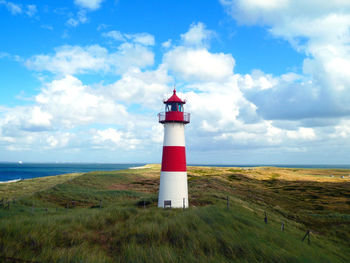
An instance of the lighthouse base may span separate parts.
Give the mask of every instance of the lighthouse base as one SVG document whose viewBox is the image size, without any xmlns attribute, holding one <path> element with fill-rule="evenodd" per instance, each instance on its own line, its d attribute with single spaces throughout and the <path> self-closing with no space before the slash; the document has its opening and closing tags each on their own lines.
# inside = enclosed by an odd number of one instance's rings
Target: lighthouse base
<svg viewBox="0 0 350 263">
<path fill-rule="evenodd" d="M 160 182 L 158 202 L 158 207 L 164 208 L 164 207 L 169 205 L 169 200 L 171 203 L 171 208 L 179 208 L 188 207 L 188 195 L 187 176 L 187 172 L 165 172 L 161 171 Z"/>
</svg>

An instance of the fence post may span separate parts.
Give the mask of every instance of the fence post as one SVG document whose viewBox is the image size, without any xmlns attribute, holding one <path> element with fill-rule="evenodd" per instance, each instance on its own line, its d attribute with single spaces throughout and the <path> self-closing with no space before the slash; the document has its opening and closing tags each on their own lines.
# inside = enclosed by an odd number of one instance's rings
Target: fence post
<svg viewBox="0 0 350 263">
<path fill-rule="evenodd" d="M 99 207 L 101 210 L 102 206 L 102 200 L 100 200 Z"/>
<path fill-rule="evenodd" d="M 265 210 L 264 213 L 264 217 L 265 215 L 264 220 L 265 224 L 269 223 L 268 222 L 267 214 Z"/>
<path fill-rule="evenodd" d="M 284 231 L 284 227 L 285 227 L 283 220 L 281 226 L 281 231 Z"/>
<path fill-rule="evenodd" d="M 143 208 L 145 209 L 146 208 L 145 201 L 144 199 L 143 201 Z"/>
<path fill-rule="evenodd" d="M 302 243 L 304 241 L 307 236 L 308 238 L 308 243 L 310 246 L 310 230 L 307 230 L 307 231 L 302 240 Z"/>
</svg>

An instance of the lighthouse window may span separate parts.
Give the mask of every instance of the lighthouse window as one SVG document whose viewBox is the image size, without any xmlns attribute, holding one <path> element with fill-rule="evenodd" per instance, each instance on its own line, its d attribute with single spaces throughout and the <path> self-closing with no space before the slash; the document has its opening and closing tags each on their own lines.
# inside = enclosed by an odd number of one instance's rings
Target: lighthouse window
<svg viewBox="0 0 350 263">
<path fill-rule="evenodd" d="M 178 107 L 177 103 L 173 103 L 171 106 L 171 111 L 178 111 L 177 108 L 178 108 L 177 105 Z"/>
<path fill-rule="evenodd" d="M 165 108 L 166 112 L 175 111 L 183 112 L 183 105 L 179 103 L 173 103 L 169 104 L 166 104 Z"/>
</svg>

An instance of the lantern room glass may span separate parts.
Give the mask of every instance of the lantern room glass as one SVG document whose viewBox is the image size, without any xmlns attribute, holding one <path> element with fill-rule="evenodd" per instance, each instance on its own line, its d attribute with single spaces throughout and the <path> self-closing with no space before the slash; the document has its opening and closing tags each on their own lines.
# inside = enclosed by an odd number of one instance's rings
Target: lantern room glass
<svg viewBox="0 0 350 263">
<path fill-rule="evenodd" d="M 184 108 L 182 104 L 180 103 L 167 103 L 165 107 L 165 111 L 168 112 L 183 112 L 184 110 Z"/>
</svg>

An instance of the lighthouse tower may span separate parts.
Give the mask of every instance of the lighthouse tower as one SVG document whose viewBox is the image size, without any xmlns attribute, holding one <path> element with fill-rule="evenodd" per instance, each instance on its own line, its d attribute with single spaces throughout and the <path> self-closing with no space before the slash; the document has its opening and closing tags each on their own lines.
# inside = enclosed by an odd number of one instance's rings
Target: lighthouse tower
<svg viewBox="0 0 350 263">
<path fill-rule="evenodd" d="M 159 122 L 164 125 L 164 134 L 163 149 L 161 171 L 159 192 L 158 203 L 158 207 L 187 208 L 188 206 L 188 194 L 187 177 L 184 130 L 185 125 L 190 122 L 190 114 L 184 112 L 184 107 L 185 101 L 181 100 L 176 94 L 176 90 L 174 88 L 173 95 L 168 100 L 164 101 L 165 107 L 165 112 L 159 113 Z"/>
</svg>

